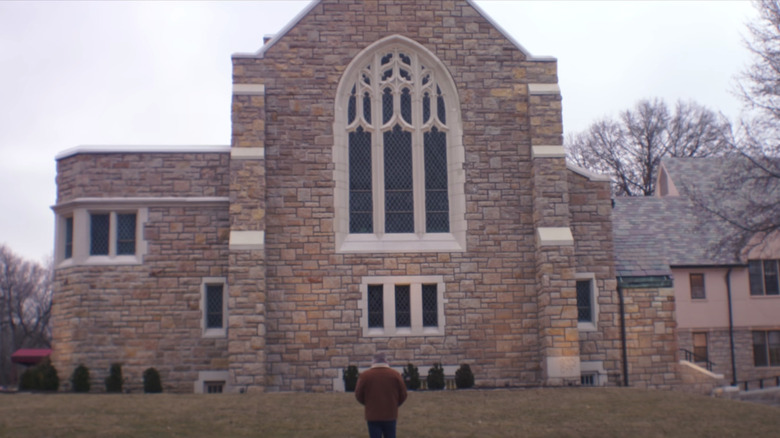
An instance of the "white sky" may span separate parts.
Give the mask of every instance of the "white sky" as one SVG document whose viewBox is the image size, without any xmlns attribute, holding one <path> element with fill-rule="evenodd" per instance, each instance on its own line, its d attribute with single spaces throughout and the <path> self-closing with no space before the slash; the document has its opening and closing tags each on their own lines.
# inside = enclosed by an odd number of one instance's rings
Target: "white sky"
<svg viewBox="0 0 780 438">
<path fill-rule="evenodd" d="M 259 50 L 264 35 L 278 32 L 307 5 L 308 1 L 262 1 L 258 2 L 0 2 L 0 241 L 25 258 L 42 260 L 53 252 L 53 213 L 49 207 L 55 203 L 55 154 L 78 145 L 230 145 L 231 54 Z M 560 85 L 562 89 L 565 133 L 581 131 L 596 119 L 617 114 L 643 98 L 662 97 L 670 104 L 679 99 L 691 99 L 733 118 L 739 115 L 739 103 L 732 93 L 735 76 L 751 62 L 742 42 L 747 33 L 745 23 L 757 16 L 749 2 L 587 2 L 477 1 L 480 6 L 519 43 L 534 55 L 549 55 L 558 58 Z"/>
</svg>

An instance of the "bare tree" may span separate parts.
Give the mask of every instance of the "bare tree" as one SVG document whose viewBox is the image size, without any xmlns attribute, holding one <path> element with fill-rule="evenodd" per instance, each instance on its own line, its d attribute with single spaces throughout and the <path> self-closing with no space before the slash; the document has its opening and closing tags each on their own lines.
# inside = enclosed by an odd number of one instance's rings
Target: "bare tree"
<svg viewBox="0 0 780 438">
<path fill-rule="evenodd" d="M 751 39 L 744 42 L 755 58 L 753 64 L 743 72 L 737 85 L 737 93 L 743 101 L 745 111 L 742 118 L 729 137 L 730 152 L 737 157 L 714 190 L 694 190 L 693 201 L 717 220 L 729 231 L 724 232 L 715 250 L 719 252 L 730 252 L 744 258 L 745 251 L 780 237 L 780 4 L 776 1 L 762 0 L 753 2 L 759 13 L 759 19 L 747 25 Z"/>
<path fill-rule="evenodd" d="M 640 100 L 634 108 L 622 112 L 617 120 L 608 118 L 592 124 L 588 130 L 568 137 L 566 144 L 568 157 L 577 165 L 596 172 L 610 175 L 612 179 L 613 193 L 619 196 L 647 196 L 654 192 L 657 174 L 662 157 L 703 157 L 722 154 L 728 145 L 724 135 L 728 130 L 729 124 L 724 118 L 697 103 L 678 101 L 671 112 L 663 100 Z"/>
<path fill-rule="evenodd" d="M 0 245 L 0 385 L 9 385 L 13 376 L 12 365 L 10 360 L 13 352 L 20 348 L 42 348 L 51 346 L 51 330 L 50 325 L 52 290 L 52 267 L 50 262 L 47 266 L 22 259 L 4 245 Z"/>
</svg>

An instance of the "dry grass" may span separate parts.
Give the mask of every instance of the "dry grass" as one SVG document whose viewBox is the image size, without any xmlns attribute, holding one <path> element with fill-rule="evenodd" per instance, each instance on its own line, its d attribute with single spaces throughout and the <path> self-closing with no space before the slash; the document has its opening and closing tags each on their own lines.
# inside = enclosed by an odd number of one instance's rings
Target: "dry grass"
<svg viewBox="0 0 780 438">
<path fill-rule="evenodd" d="M 414 392 L 401 410 L 398 429 L 400 437 L 679 437 L 738 437 L 777 436 L 780 432 L 780 408 L 671 392 L 613 388 L 609 389 L 553 389 Z M 0 394 L 0 437 L 336 437 L 366 437 L 367 433 L 362 417 L 362 407 L 354 401 L 352 394 L 270 393 L 262 394 L 187 395 L 159 394 L 154 395 L 60 394 Z"/>
</svg>

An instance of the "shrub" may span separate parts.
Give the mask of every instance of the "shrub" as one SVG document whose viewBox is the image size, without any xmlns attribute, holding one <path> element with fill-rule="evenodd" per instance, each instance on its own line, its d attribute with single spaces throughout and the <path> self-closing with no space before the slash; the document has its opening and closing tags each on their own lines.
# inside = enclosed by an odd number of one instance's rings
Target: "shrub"
<svg viewBox="0 0 780 438">
<path fill-rule="evenodd" d="M 124 381 L 122 375 L 122 365 L 119 363 L 115 363 L 110 366 L 109 375 L 105 380 L 105 384 L 106 392 L 113 393 L 121 393 Z"/>
<path fill-rule="evenodd" d="M 84 364 L 80 364 L 74 371 L 70 379 L 73 391 L 80 393 L 86 393 L 90 391 L 90 383 L 89 372 L 88 368 Z"/>
<path fill-rule="evenodd" d="M 39 375 L 33 371 L 35 368 L 27 368 L 20 377 L 19 390 L 25 391 L 28 390 L 38 390 L 40 386 L 39 382 L 40 380 Z"/>
<path fill-rule="evenodd" d="M 48 359 L 33 367 L 29 368 L 21 375 L 19 389 L 24 390 L 57 391 L 60 384 L 56 369 Z"/>
<path fill-rule="evenodd" d="M 435 363 L 433 367 L 429 369 L 427 380 L 427 385 L 428 389 L 433 390 L 440 390 L 445 388 L 445 382 L 444 371 L 440 363 Z"/>
<path fill-rule="evenodd" d="M 359 376 L 359 372 L 357 366 L 351 365 L 343 370 L 343 379 L 346 392 L 354 392 Z"/>
<path fill-rule="evenodd" d="M 163 391 L 159 372 L 154 368 L 149 368 L 144 371 L 143 376 L 143 384 L 145 393 L 160 393 Z"/>
<path fill-rule="evenodd" d="M 462 364 L 456 372 L 455 375 L 455 381 L 457 389 L 463 389 L 470 388 L 474 386 L 474 377 L 469 365 L 467 364 Z"/>
<path fill-rule="evenodd" d="M 418 368 L 409 362 L 403 370 L 403 378 L 406 385 L 407 389 L 412 390 L 416 390 L 420 388 L 421 384 Z"/>
</svg>

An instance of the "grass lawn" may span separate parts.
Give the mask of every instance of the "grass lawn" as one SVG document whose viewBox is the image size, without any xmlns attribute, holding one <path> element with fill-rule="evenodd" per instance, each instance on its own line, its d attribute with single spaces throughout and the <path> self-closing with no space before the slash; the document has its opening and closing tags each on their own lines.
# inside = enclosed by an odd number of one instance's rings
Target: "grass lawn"
<svg viewBox="0 0 780 438">
<path fill-rule="evenodd" d="M 780 408 L 673 392 L 615 388 L 563 388 L 557 389 L 439 391 L 412 392 L 406 404 L 401 408 L 398 430 L 400 438 L 483 437 L 741 437 L 778 436 L 780 432 Z M 367 434 L 361 407 L 349 393 L 268 393 L 257 394 L 182 395 L 168 394 L 0 394 L 0 437 L 358 437 L 365 438 Z"/>
</svg>

